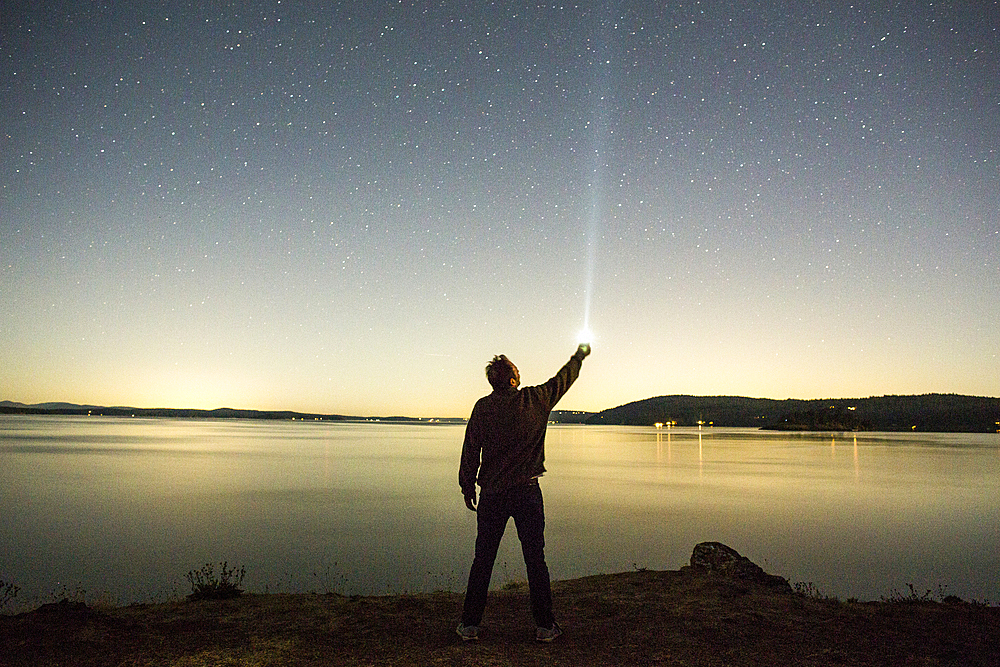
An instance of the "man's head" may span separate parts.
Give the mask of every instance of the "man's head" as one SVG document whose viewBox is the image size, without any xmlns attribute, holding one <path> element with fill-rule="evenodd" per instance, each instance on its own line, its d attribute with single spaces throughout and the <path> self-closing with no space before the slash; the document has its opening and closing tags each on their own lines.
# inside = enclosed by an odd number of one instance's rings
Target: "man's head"
<svg viewBox="0 0 1000 667">
<path fill-rule="evenodd" d="M 507 358 L 503 354 L 495 357 L 486 365 L 486 374 L 489 382 L 495 390 L 510 388 L 516 388 L 520 383 L 520 376 L 517 367 Z"/>
</svg>

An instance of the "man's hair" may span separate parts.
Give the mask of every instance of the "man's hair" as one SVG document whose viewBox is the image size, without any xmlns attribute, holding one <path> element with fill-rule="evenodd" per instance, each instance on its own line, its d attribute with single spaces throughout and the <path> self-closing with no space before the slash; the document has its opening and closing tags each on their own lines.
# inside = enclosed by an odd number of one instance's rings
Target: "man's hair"
<svg viewBox="0 0 1000 667">
<path fill-rule="evenodd" d="M 513 363 L 503 355 L 493 356 L 493 359 L 486 365 L 486 374 L 489 382 L 494 389 L 510 388 L 510 380 L 515 378 Z"/>
</svg>

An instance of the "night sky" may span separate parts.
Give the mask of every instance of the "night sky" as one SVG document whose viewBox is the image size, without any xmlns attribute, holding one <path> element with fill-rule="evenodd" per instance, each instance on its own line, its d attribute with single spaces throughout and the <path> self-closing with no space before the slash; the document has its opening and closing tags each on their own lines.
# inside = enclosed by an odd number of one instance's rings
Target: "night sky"
<svg viewBox="0 0 1000 667">
<path fill-rule="evenodd" d="M 505 3 L 475 2 L 164 2 L 4 2 L 0 32 L 0 399 L 162 407 L 283 409 L 365 415 L 467 416 L 475 399 L 489 390 L 482 368 L 494 354 L 506 353 L 520 367 L 525 385 L 547 380 L 571 355 L 586 320 L 594 332 L 593 353 L 560 408 L 598 410 L 662 394 L 824 398 L 939 392 L 998 396 L 1000 357 L 1000 3 L 994 1 Z"/>
</svg>

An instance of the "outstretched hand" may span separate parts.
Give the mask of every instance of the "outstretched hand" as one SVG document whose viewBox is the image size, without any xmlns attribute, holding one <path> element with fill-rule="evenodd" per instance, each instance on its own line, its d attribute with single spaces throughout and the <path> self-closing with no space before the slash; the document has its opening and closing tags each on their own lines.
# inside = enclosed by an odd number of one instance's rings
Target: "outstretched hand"
<svg viewBox="0 0 1000 667">
<path fill-rule="evenodd" d="M 577 353 L 581 358 L 583 358 L 589 355 L 591 351 L 591 347 L 589 343 L 581 343 L 578 348 Z"/>
<path fill-rule="evenodd" d="M 468 509 L 474 512 L 477 511 L 475 494 L 470 496 L 465 496 L 465 503 Z"/>
</svg>

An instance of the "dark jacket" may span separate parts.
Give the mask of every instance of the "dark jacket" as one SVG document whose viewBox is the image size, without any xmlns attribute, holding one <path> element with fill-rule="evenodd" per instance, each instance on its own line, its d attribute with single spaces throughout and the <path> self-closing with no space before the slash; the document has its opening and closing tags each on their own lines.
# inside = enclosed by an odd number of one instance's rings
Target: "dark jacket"
<svg viewBox="0 0 1000 667">
<path fill-rule="evenodd" d="M 519 389 L 512 387 L 496 390 L 477 401 L 467 424 L 459 474 L 460 485 L 464 496 L 474 496 L 477 479 L 483 493 L 493 493 L 528 483 L 531 479 L 544 473 L 544 441 L 549 414 L 555 405 L 578 377 L 583 357 L 577 353 L 572 356 L 556 375 L 541 385 Z"/>
</svg>

